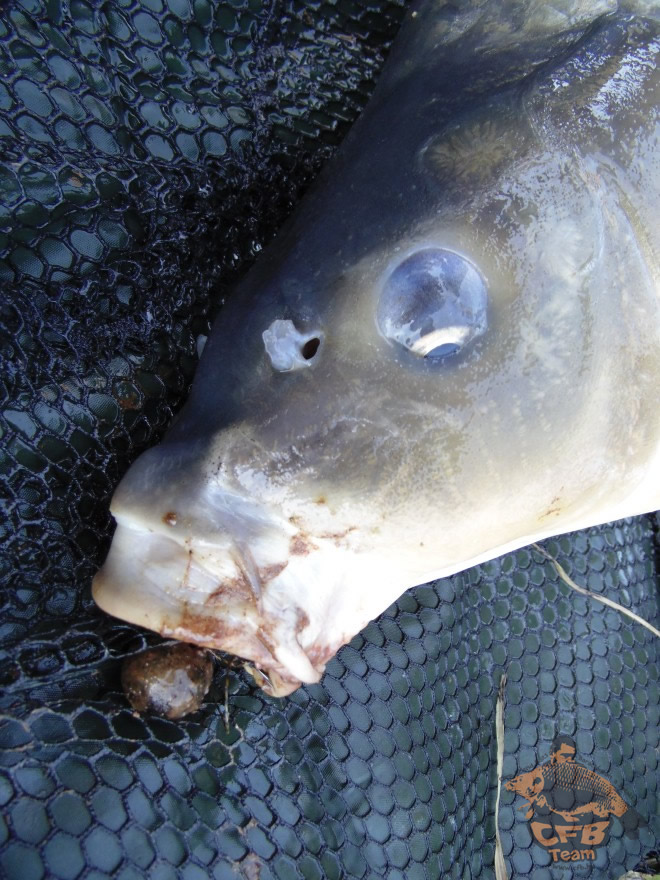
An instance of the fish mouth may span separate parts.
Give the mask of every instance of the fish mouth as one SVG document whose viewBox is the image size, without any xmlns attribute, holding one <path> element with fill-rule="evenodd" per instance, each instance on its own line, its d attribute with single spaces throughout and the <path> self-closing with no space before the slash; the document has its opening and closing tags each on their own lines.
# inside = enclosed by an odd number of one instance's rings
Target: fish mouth
<svg viewBox="0 0 660 880">
<path fill-rule="evenodd" d="M 92 596 L 101 609 L 118 618 L 151 629 L 166 637 L 233 654 L 249 662 L 248 668 L 264 691 L 278 697 L 288 695 L 303 683 L 318 683 L 328 660 L 341 645 L 325 643 L 322 631 L 311 623 L 308 612 L 296 601 L 296 595 L 304 595 L 297 584 L 306 574 L 296 570 L 297 556 L 282 555 L 282 540 L 275 540 L 275 551 L 268 565 L 259 564 L 248 547 L 225 535 L 215 543 L 185 537 L 178 539 L 149 527 L 129 516 L 116 513 L 117 527 L 108 557 L 92 583 Z M 290 537 L 282 534 L 288 548 L 293 543 Z"/>
</svg>

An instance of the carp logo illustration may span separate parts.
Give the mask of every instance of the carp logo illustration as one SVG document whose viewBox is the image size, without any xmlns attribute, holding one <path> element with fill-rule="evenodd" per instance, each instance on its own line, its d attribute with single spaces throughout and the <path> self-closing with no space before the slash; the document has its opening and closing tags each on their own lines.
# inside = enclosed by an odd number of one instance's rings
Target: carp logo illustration
<svg viewBox="0 0 660 880">
<path fill-rule="evenodd" d="M 589 769 L 575 762 L 576 746 L 571 736 L 559 735 L 552 742 L 549 760 L 530 771 L 519 775 L 505 783 L 505 788 L 523 797 L 528 802 L 518 808 L 527 810 L 525 818 L 530 821 L 530 827 L 535 841 L 549 851 L 554 862 L 594 860 L 596 848 L 608 844 L 611 819 L 616 816 L 621 822 L 626 835 L 633 835 L 647 822 L 622 799 L 608 780 Z"/>
</svg>

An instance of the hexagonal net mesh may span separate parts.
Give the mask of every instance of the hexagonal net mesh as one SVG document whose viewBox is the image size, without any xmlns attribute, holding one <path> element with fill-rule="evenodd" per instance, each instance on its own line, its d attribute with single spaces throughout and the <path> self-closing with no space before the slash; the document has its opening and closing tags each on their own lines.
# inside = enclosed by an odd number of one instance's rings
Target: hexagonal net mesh
<svg viewBox="0 0 660 880">
<path fill-rule="evenodd" d="M 280 224 L 364 105 L 405 9 L 386 0 L 272 0 L 117 0 L 101 5 L 78 0 L 10 0 L 0 12 L 0 106 L 1 448 L 2 717 L 0 724 L 0 873 L 9 878 L 302 878 L 463 878 L 492 876 L 496 782 L 495 698 L 502 671 L 507 669 L 504 777 L 510 778 L 544 761 L 556 732 L 572 734 L 583 762 L 606 778 L 649 824 L 631 836 L 614 820 L 609 843 L 575 875 L 613 878 L 639 862 L 657 842 L 658 648 L 652 634 L 614 611 L 574 593 L 537 551 L 525 550 L 408 593 L 333 659 L 322 682 L 280 702 L 263 697 L 240 670 L 222 666 L 203 710 L 180 723 L 133 716 L 119 690 L 118 661 L 158 638 L 103 616 L 90 603 L 89 584 L 110 543 L 109 497 L 131 460 L 158 439 L 188 389 L 197 359 L 196 344 L 229 290 Z M 648 516 L 546 542 L 573 578 L 658 622 L 657 530 Z M 510 877 L 565 878 L 574 870 L 534 842 L 514 794 L 504 791 L 499 820 Z"/>
</svg>

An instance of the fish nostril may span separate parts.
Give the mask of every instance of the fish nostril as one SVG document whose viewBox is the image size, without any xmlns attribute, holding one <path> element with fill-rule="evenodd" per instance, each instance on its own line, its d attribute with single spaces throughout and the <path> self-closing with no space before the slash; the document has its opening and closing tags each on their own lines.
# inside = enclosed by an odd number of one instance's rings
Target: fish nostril
<svg viewBox="0 0 660 880">
<path fill-rule="evenodd" d="M 286 372 L 310 366 L 317 354 L 322 340 L 322 334 L 318 331 L 310 333 L 301 333 L 289 319 L 276 319 L 262 334 L 265 349 L 273 368 L 279 372 Z"/>
<path fill-rule="evenodd" d="M 304 343 L 301 349 L 301 354 L 305 360 L 311 360 L 317 353 L 320 343 L 320 339 L 317 337 L 313 337 Z"/>
</svg>

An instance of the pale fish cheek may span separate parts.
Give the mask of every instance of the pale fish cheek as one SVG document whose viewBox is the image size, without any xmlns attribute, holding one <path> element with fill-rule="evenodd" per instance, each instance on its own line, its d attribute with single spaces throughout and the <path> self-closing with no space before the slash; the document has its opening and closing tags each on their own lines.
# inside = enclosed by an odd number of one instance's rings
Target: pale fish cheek
<svg viewBox="0 0 660 880">
<path fill-rule="evenodd" d="M 565 219 L 553 224 L 549 224 L 542 243 L 539 255 L 539 263 L 542 271 L 555 278 L 568 284 L 575 284 L 592 263 L 594 252 L 593 241 L 584 232 L 584 228 L 573 219 Z M 589 218 L 585 218 L 585 222 L 589 222 Z"/>
</svg>

